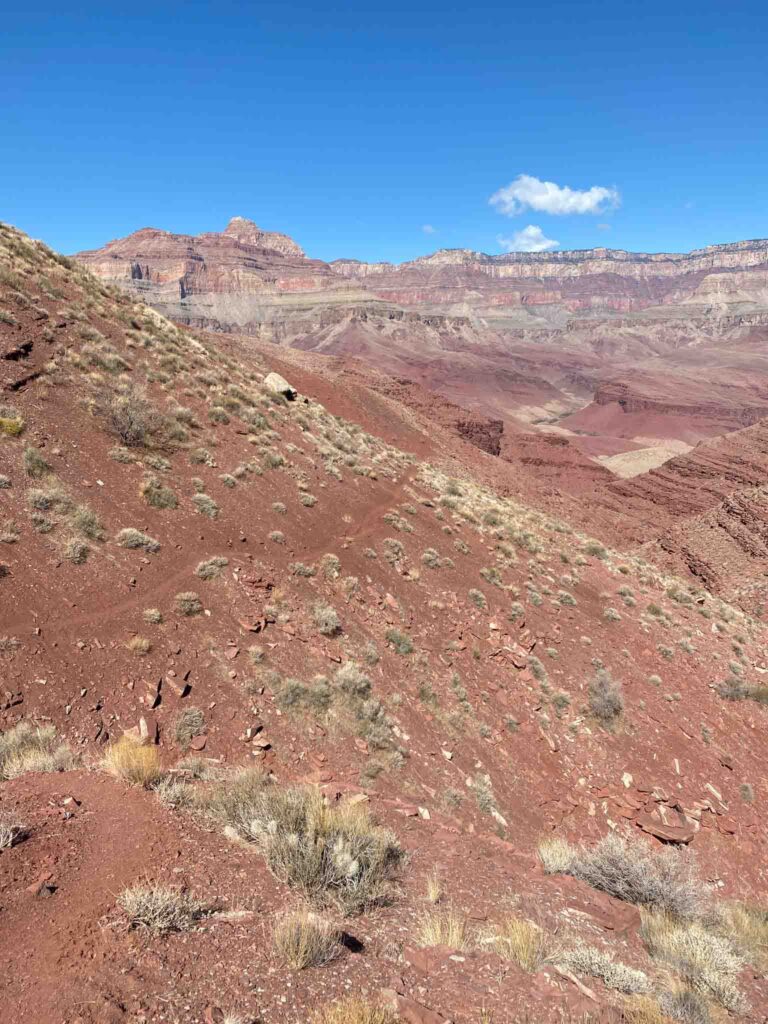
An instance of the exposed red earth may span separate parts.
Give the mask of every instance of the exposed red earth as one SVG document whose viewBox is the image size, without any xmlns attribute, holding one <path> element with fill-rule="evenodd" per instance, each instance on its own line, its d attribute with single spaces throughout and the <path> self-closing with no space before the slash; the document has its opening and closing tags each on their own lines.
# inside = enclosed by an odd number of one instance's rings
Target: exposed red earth
<svg viewBox="0 0 768 1024">
<path fill-rule="evenodd" d="M 554 1024 L 558 1021 L 660 1023 L 671 992 L 685 985 L 713 1018 L 764 1021 L 768 991 L 761 951 L 735 952 L 714 988 L 688 967 L 652 955 L 638 908 L 567 873 L 545 873 L 537 850 L 543 838 L 593 846 L 608 833 L 628 834 L 652 854 L 689 849 L 715 914 L 694 926 L 715 937 L 715 915 L 732 902 L 765 906 L 766 629 L 750 599 L 733 608 L 709 588 L 742 597 L 731 568 L 758 580 L 762 550 L 749 551 L 735 525 L 748 495 L 757 518 L 766 444 L 762 422 L 700 445 L 649 474 L 622 482 L 563 435 L 534 433 L 507 419 L 462 407 L 346 353 L 330 357 L 234 332 L 187 331 L 10 228 L 0 230 L 0 754 L 19 724 L 52 725 L 77 759 L 63 771 L 14 773 L 0 784 L 0 809 L 25 832 L 0 853 L 0 982 L 6 1019 L 23 1024 L 249 1021 L 300 1024 L 350 992 L 389 1007 L 406 1024 Z M 236 767 L 258 766 L 279 786 L 318 786 L 331 808 L 358 800 L 406 851 L 387 904 L 349 917 L 322 911 L 346 936 L 334 962 L 300 971 L 286 966 L 271 943 L 275 921 L 302 903 L 300 892 L 271 872 L 258 844 L 232 838 L 203 809 L 212 781 L 194 779 L 182 760 L 190 752 L 231 782 Z M 131 925 L 118 901 L 125 888 L 142 881 L 170 884 L 202 901 L 209 912 L 190 929 L 162 935 Z M 120 742 L 157 753 L 162 769 L 197 795 L 192 809 L 105 771 L 103 758 Z M 540 927 L 552 954 L 526 970 L 498 937 L 510 920 Z M 695 551 L 706 529 L 725 531 L 733 545 L 727 573 Z M 593 687 L 603 669 L 620 685 L 623 707 L 601 719 Z M 452 914 L 463 923 L 465 941 L 445 947 L 424 925 Z M 179 738 L 178 724 L 194 708 L 203 720 L 187 743 Z M 340 684 L 351 665 L 363 678 L 364 701 Z M 267 382 L 276 371 L 298 392 L 289 402 Z M 594 947 L 590 969 L 566 952 Z M 605 958 L 627 968 L 623 992 Z M 304 258 L 280 238 L 286 265 Z"/>
</svg>

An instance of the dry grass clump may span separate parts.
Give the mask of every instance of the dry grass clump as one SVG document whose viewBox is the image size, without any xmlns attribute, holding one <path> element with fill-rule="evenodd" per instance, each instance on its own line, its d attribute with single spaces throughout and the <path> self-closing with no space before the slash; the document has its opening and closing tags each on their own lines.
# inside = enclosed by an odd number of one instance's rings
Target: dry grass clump
<svg viewBox="0 0 768 1024">
<path fill-rule="evenodd" d="M 0 408 L 0 434 L 9 437 L 16 437 L 20 436 L 24 429 L 25 424 L 23 418 L 13 410 L 5 408 Z"/>
<path fill-rule="evenodd" d="M 577 852 L 566 840 L 556 837 L 540 841 L 538 849 L 539 855 L 546 874 L 569 873 L 573 861 Z"/>
<path fill-rule="evenodd" d="M 356 997 L 346 997 L 338 1002 L 317 1011 L 311 1018 L 311 1024 L 402 1024 L 401 1019 L 393 1012 L 386 1008 L 378 1007 Z"/>
<path fill-rule="evenodd" d="M 483 937 L 483 943 L 491 948 L 499 955 L 516 963 L 525 970 L 533 972 L 545 964 L 553 962 L 557 957 L 559 948 L 555 941 L 539 926 L 527 920 L 510 915 L 487 931 Z"/>
<path fill-rule="evenodd" d="M 419 922 L 417 937 L 418 944 L 425 947 L 443 946 L 462 951 L 470 946 L 470 932 L 466 915 L 452 908 L 441 911 L 434 911 L 423 915 Z"/>
<path fill-rule="evenodd" d="M 297 970 L 326 965 L 338 957 L 341 951 L 341 935 L 338 929 L 325 919 L 305 910 L 301 910 L 281 916 L 274 928 L 272 936 L 274 949 L 285 964 L 291 968 Z"/>
<path fill-rule="evenodd" d="M 204 580 L 209 580 L 215 578 L 220 575 L 224 568 L 229 564 L 229 560 L 223 556 L 214 556 L 206 560 L 200 562 L 196 568 L 195 575 Z"/>
<path fill-rule="evenodd" d="M 689 851 L 668 846 L 655 854 L 642 840 L 624 838 L 612 832 L 591 849 L 581 847 L 573 850 L 569 859 L 564 849 L 545 845 L 540 851 L 547 871 L 547 857 L 553 864 L 559 856 L 565 866 L 563 873 L 567 873 L 616 898 L 654 910 L 667 912 L 682 920 L 693 920 L 701 916 L 706 906 L 707 892 L 696 875 L 695 862 Z"/>
<path fill-rule="evenodd" d="M 144 746 L 125 736 L 107 748 L 102 764 L 106 771 L 129 784 L 149 788 L 163 778 L 163 773 L 158 752 L 155 746 Z"/>
<path fill-rule="evenodd" d="M 133 653 L 140 656 L 146 656 L 152 650 L 152 643 L 148 638 L 137 635 L 130 639 L 126 646 Z"/>
<path fill-rule="evenodd" d="M 671 1018 L 684 1024 L 711 1024 L 712 1020 L 708 1000 L 695 991 L 685 986 L 677 985 L 671 990 L 660 995 L 659 1006 L 665 1015 L 664 1022 Z"/>
<path fill-rule="evenodd" d="M 39 479 L 45 476 L 51 472 L 51 466 L 39 452 L 36 448 L 29 446 L 24 449 L 23 461 L 24 469 L 28 477 L 35 479 Z"/>
<path fill-rule="evenodd" d="M 192 739 L 203 732 L 205 725 L 204 713 L 197 707 L 189 707 L 181 710 L 174 719 L 173 732 L 175 741 L 182 751 L 188 750 Z"/>
<path fill-rule="evenodd" d="M 70 770 L 74 764 L 74 757 L 66 744 L 58 742 L 55 729 L 52 725 L 36 728 L 26 722 L 22 722 L 0 734 L 0 780 L 8 780 L 30 772 L 52 772 Z"/>
<path fill-rule="evenodd" d="M 195 616 L 203 612 L 203 606 L 198 594 L 194 592 L 181 592 L 175 595 L 175 606 L 178 613 L 187 616 Z"/>
<path fill-rule="evenodd" d="M 768 911 L 762 908 L 741 903 L 731 903 L 719 909 L 716 928 L 717 932 L 729 938 L 756 966 L 764 968 L 768 963 Z"/>
<path fill-rule="evenodd" d="M 600 670 L 589 686 L 589 710 L 599 723 L 605 727 L 613 725 L 622 714 L 624 707 L 624 701 L 621 684 L 614 681 L 606 670 Z"/>
<path fill-rule="evenodd" d="M 206 906 L 178 888 L 150 883 L 138 883 L 126 889 L 118 896 L 117 903 L 127 917 L 131 927 L 143 927 L 158 933 L 188 930 L 206 913 Z"/>
<path fill-rule="evenodd" d="M 163 619 L 162 612 L 156 608 L 148 608 L 143 610 L 143 618 L 146 623 L 156 625 L 162 623 Z"/>
<path fill-rule="evenodd" d="M 206 801 L 207 810 L 241 838 L 258 845 L 274 875 L 320 907 L 333 905 L 344 913 L 356 913 L 384 902 L 391 894 L 392 878 L 404 859 L 404 854 L 392 833 L 375 824 L 366 808 L 345 803 L 328 807 L 317 788 L 283 788 L 273 784 L 257 772 L 245 771 L 213 788 Z"/>
<path fill-rule="evenodd" d="M 17 818 L 8 812 L 4 812 L 0 811 L 0 850 L 10 848 L 23 840 L 27 834 L 27 828 Z"/>
<path fill-rule="evenodd" d="M 327 636 L 333 636 L 337 634 L 341 631 L 341 623 L 338 615 L 335 609 L 328 604 L 322 601 L 317 601 L 313 607 L 313 619 L 320 633 Z"/>
<path fill-rule="evenodd" d="M 737 985 L 737 976 L 747 963 L 747 958 L 734 945 L 730 939 L 711 930 L 701 921 L 678 919 L 667 913 L 643 913 L 641 935 L 651 956 L 663 961 L 679 973 L 689 988 L 701 995 L 710 996 L 732 1013 L 742 1013 L 747 1009 L 746 1000 Z"/>
<path fill-rule="evenodd" d="M 123 528 L 117 535 L 115 539 L 116 543 L 120 546 L 129 549 L 141 549 L 149 553 L 156 553 L 160 548 L 160 542 L 153 538 L 134 528 Z"/>
</svg>

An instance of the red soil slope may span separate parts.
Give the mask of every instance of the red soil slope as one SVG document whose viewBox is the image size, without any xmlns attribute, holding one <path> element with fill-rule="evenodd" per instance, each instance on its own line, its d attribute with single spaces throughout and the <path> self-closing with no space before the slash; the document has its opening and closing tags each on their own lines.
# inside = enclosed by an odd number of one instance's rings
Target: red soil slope
<svg viewBox="0 0 768 1024">
<path fill-rule="evenodd" d="M 632 556 L 609 548 L 530 502 L 570 503 L 536 484 L 537 466 L 521 469 L 492 454 L 493 429 L 441 404 L 431 423 L 428 400 L 400 382 L 370 386 L 359 371 L 270 359 L 271 351 L 194 337 L 9 228 L 0 233 L 2 536 L 0 547 L 0 728 L 51 723 L 82 761 L 80 770 L 0 781 L 2 807 L 27 825 L 28 839 L 0 852 L 0 940 L 6 1017 L 24 1024 L 221 1020 L 217 1008 L 268 1024 L 295 1024 L 348 990 L 396 1001 L 402 1022 L 476 1024 L 483 1009 L 497 1021 L 615 1020 L 629 1007 L 623 995 L 591 976 L 545 967 L 532 973 L 491 951 L 481 936 L 512 912 L 574 945 L 591 945 L 646 973 L 651 997 L 670 987 L 667 967 L 650 957 L 641 940 L 637 910 L 565 875 L 543 875 L 535 850 L 542 835 L 592 843 L 611 829 L 625 830 L 658 851 L 661 837 L 691 843 L 703 881 L 717 883 L 718 896 L 756 901 L 764 888 L 765 708 L 755 700 L 724 701 L 715 687 L 733 672 L 755 687 L 766 669 L 764 625 Z M 272 877 L 255 846 L 235 843 L 197 816 L 103 774 L 103 750 L 143 720 L 165 768 L 179 768 L 178 715 L 192 705 L 205 715 L 194 749 L 220 769 L 258 764 L 282 785 L 299 780 L 319 785 L 330 802 L 354 793 L 388 826 L 409 855 L 391 906 L 338 922 L 348 936 L 341 958 L 324 968 L 293 972 L 276 957 L 269 940 L 275 917 L 297 903 L 297 894 Z M 222 911 L 191 931 L 161 937 L 128 928 L 115 900 L 125 885 L 146 878 L 181 885 Z M 476 939 L 466 951 L 419 945 L 427 878 L 434 873 Z M 602 665 L 623 685 L 624 712 L 611 729 L 602 729 L 590 708 L 590 684 Z M 741 1018 L 757 1023 L 768 998 L 765 979 L 746 968 L 734 980 L 750 1005 Z M 356 663 L 371 683 L 365 704 L 346 701 L 335 681 L 338 668 Z M 320 674 L 334 695 L 329 710 L 299 712 L 289 696 L 315 688 Z M 286 403 L 263 383 L 276 367 L 293 379 L 299 399 Z M 126 445 L 125 402 L 147 428 L 142 444 Z M 122 546 L 122 529 L 135 529 L 157 542 L 146 549 Z M 336 610 L 340 628 L 322 633 L 318 601 Z M 215 556 L 226 560 L 214 578 L 201 579 L 198 564 Z M 201 614 L 181 614 L 177 595 L 197 593 Z"/>
</svg>

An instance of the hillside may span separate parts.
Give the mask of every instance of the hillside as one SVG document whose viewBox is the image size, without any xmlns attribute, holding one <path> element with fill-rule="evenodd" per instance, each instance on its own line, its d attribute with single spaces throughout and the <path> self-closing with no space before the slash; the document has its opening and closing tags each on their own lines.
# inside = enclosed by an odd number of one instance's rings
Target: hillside
<svg viewBox="0 0 768 1024">
<path fill-rule="evenodd" d="M 0 629 L 1 697 L 0 951 L 5 963 L 3 1006 L 14 1024 L 245 1021 L 266 1024 L 555 1024 L 559 1021 L 763 1020 L 767 1000 L 765 909 L 766 626 L 713 594 L 610 542 L 576 491 L 554 485 L 575 456 L 561 438 L 523 434 L 379 371 L 249 337 L 182 328 L 79 265 L 6 226 L 0 227 Z M 316 915 L 298 922 L 322 947 L 312 966 L 297 969 L 279 925 L 308 904 Z M 124 894 L 133 886 L 169 886 L 175 916 L 164 932 Z M 331 1007 L 349 994 L 385 1007 L 377 1017 Z M 293 266 L 304 258 L 281 235 L 269 251 Z M 626 847 L 597 845 L 612 833 L 630 838 Z M 275 370 L 297 390 L 286 397 Z"/>
</svg>

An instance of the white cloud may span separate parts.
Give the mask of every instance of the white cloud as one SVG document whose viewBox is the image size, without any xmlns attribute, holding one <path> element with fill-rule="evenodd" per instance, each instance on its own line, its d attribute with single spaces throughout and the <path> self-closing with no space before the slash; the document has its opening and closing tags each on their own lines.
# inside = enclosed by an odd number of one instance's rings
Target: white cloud
<svg viewBox="0 0 768 1024">
<path fill-rule="evenodd" d="M 597 229 L 601 231 L 610 231 L 612 226 L 608 223 L 597 223 Z"/>
<path fill-rule="evenodd" d="M 529 225 L 523 229 L 513 234 L 511 238 L 498 237 L 496 241 L 508 252 L 543 252 L 557 248 L 560 243 L 555 240 L 547 238 L 540 227 L 533 225 Z"/>
<path fill-rule="evenodd" d="M 437 229 L 433 225 L 429 224 L 424 224 L 421 229 L 425 234 L 430 235 L 435 234 Z"/>
<path fill-rule="evenodd" d="M 554 215 L 577 214 L 598 214 L 619 205 L 620 195 L 616 189 L 600 186 L 593 186 L 586 190 L 578 190 L 539 179 L 533 176 L 520 174 L 517 179 L 504 188 L 499 189 L 490 199 L 489 203 L 505 216 L 514 216 L 528 209 Z"/>
</svg>

